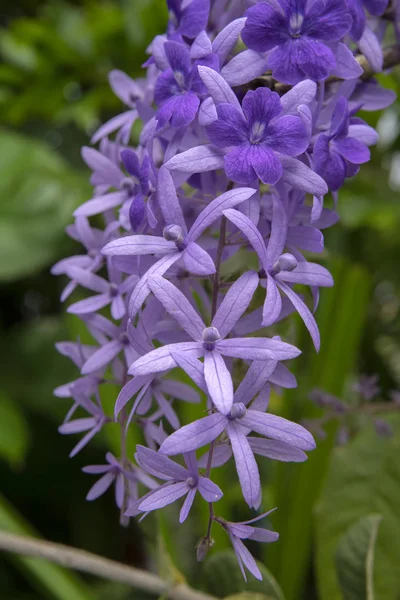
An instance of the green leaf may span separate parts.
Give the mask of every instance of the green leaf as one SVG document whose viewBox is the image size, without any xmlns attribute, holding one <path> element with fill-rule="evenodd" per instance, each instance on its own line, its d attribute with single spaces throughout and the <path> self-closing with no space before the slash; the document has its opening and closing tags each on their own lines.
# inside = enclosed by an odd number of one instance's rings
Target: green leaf
<svg viewBox="0 0 400 600">
<path fill-rule="evenodd" d="M 245 592 L 252 592 L 258 595 L 266 595 L 275 600 L 284 600 L 283 594 L 276 580 L 264 565 L 258 562 L 259 567 L 263 577 L 263 581 L 259 581 L 255 579 L 250 575 L 246 583 L 240 571 L 235 554 L 232 550 L 224 550 L 211 555 L 204 563 L 202 580 L 207 592 L 221 598 Z"/>
<path fill-rule="evenodd" d="M 55 600 L 94 600 L 94 597 L 88 587 L 79 576 L 45 560 L 11 554 L 6 557 L 13 561 L 25 577 L 33 582 L 40 591 L 45 592 L 47 596 Z M 0 495 L 0 528 L 13 533 L 30 536 L 38 537 L 37 533 L 5 498 Z M 41 593 L 40 598 L 44 597 Z"/>
<path fill-rule="evenodd" d="M 372 426 L 362 432 L 347 446 L 335 450 L 316 514 L 316 568 L 320 600 L 342 600 L 335 564 L 335 552 L 342 537 L 354 523 L 363 517 L 373 514 L 379 514 L 383 518 L 375 548 L 375 560 L 374 583 L 375 600 L 398 600 L 398 591 L 400 587 L 400 571 L 398 567 L 400 563 L 400 463 L 398 459 L 400 448 L 400 415 L 387 415 L 388 422 L 393 426 L 394 436 L 386 438 L 378 437 Z"/>
<path fill-rule="evenodd" d="M 45 266 L 50 265 L 57 256 L 64 241 L 64 227 L 70 222 L 73 209 L 81 202 L 90 197 L 90 189 L 85 176 L 78 175 L 53 151 L 43 143 L 5 130 L 0 130 L 0 255 L 7 258 L 0 262 L 0 280 L 13 280 L 34 273 Z"/>
<path fill-rule="evenodd" d="M 18 405 L 4 394 L 0 393 L 0 456 L 9 462 L 11 466 L 18 467 L 23 461 L 29 446 L 29 432 L 27 424 L 23 414 Z"/>
<path fill-rule="evenodd" d="M 373 569 L 375 548 L 378 531 L 382 518 L 380 515 L 371 515 L 361 519 L 354 525 L 349 530 L 342 538 L 339 544 L 336 554 L 336 564 L 338 576 L 344 600 L 374 600 Z"/>
</svg>

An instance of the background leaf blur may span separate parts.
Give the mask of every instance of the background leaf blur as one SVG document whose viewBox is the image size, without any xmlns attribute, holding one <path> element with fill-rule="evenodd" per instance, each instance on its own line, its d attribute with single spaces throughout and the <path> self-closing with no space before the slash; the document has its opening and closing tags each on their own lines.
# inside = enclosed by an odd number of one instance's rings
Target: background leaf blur
<svg viewBox="0 0 400 600">
<path fill-rule="evenodd" d="M 53 262 L 75 250 L 63 233 L 74 207 L 91 196 L 79 150 L 98 126 L 121 108 L 109 87 L 106 74 L 115 67 L 137 77 L 146 58 L 146 46 L 156 34 L 163 31 L 167 17 L 164 0 L 2 0 L 0 20 L 0 480 L 4 503 L 0 502 L 0 527 L 10 526 L 9 515 L 22 514 L 43 537 L 84 548 L 138 566 L 154 566 L 159 525 L 153 516 L 145 520 L 142 533 L 134 521 L 127 529 L 120 528 L 111 493 L 91 504 L 84 501 L 91 482 L 79 468 L 104 461 L 105 438 L 99 439 L 74 460 L 68 459 L 72 441 L 57 434 L 57 428 L 69 406 L 52 395 L 52 389 L 75 376 L 69 362 L 54 351 L 54 342 L 82 335 L 76 320 L 66 315 L 58 299 L 64 282 L 48 273 Z M 381 404 L 400 384 L 400 272 L 397 264 L 400 251 L 400 171 L 399 102 L 380 115 L 363 114 L 381 133 L 380 145 L 373 151 L 373 159 L 340 194 L 339 209 L 343 221 L 328 233 L 324 263 L 334 272 L 336 288 L 324 291 L 317 316 L 322 336 L 322 349 L 317 359 L 300 322 L 294 320 L 283 333 L 287 339 L 306 348 L 296 367 L 299 387 L 271 400 L 273 412 L 298 421 L 321 414 L 307 398 L 312 387 L 320 387 L 352 402 L 352 385 L 360 373 L 378 373 L 382 387 Z M 341 600 L 334 555 L 342 538 L 361 518 L 377 513 L 383 516 L 377 540 L 374 574 L 375 600 L 397 600 L 400 583 L 398 566 L 400 558 L 400 472 L 397 458 L 400 444 L 400 423 L 397 416 L 389 416 L 395 433 L 391 438 L 379 438 L 371 427 L 355 433 L 347 446 L 335 448 L 335 423 L 305 465 L 273 465 L 260 460 L 264 485 L 263 508 L 279 505 L 270 522 L 282 533 L 280 541 L 257 556 L 275 576 L 287 600 Z M 264 597 L 281 598 L 266 587 L 242 587 L 220 591 L 210 590 L 215 573 L 206 574 L 228 543 L 226 533 L 215 531 L 216 544 L 202 568 L 195 564 L 195 545 L 203 534 L 204 513 L 200 507 L 184 528 L 175 529 L 176 510 L 165 511 L 164 543 L 171 560 L 190 582 L 222 596 L 230 594 L 248 600 Z M 29 565 L 0 556 L 1 592 L 7 600 L 56 598 L 62 570 L 45 569 L 40 586 Z M 238 508 L 239 487 L 229 471 L 216 472 L 216 482 L 231 491 L 222 499 L 224 516 L 236 521 L 249 519 L 249 513 Z M 125 587 L 67 577 L 83 596 L 90 587 L 95 598 L 139 598 Z M 399 74 L 384 75 L 384 85 L 398 90 Z M 189 405 L 183 411 L 199 410 Z M 190 416 L 182 411 L 182 421 Z"/>
</svg>

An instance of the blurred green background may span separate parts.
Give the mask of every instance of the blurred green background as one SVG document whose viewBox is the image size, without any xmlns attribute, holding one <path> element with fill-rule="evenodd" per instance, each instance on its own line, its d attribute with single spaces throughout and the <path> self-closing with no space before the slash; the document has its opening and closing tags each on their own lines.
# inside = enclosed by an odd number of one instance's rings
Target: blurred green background
<svg viewBox="0 0 400 600">
<path fill-rule="evenodd" d="M 161 550 L 165 570 L 166 552 L 194 585 L 202 585 L 218 596 L 236 592 L 241 585 L 232 575 L 221 590 L 221 573 L 231 571 L 230 562 L 217 564 L 215 550 L 206 566 L 195 567 L 193 546 L 203 533 L 201 512 L 178 532 L 169 524 L 177 519 L 175 508 L 159 521 L 148 519 L 142 533 L 134 522 L 126 529 L 120 528 L 111 492 L 91 505 L 84 500 L 93 479 L 81 473 L 82 465 L 103 463 L 107 440 L 101 436 L 73 460 L 67 458 L 73 443 L 56 432 L 69 405 L 51 394 L 54 388 L 76 376 L 68 361 L 55 352 L 54 342 L 77 337 L 77 325 L 58 301 L 64 281 L 50 275 L 49 268 L 60 258 L 78 250 L 63 233 L 74 207 L 91 196 L 87 173 L 80 157 L 80 148 L 101 123 L 122 108 L 107 85 L 107 72 L 116 67 L 135 77 L 146 57 L 145 48 L 157 32 L 162 32 L 167 18 L 163 0 L 2 0 L 0 8 L 0 480 L 0 528 L 43 536 L 139 566 L 152 566 Z M 321 414 L 307 398 L 313 386 L 353 401 L 352 385 L 361 373 L 378 373 L 382 392 L 375 402 L 386 403 L 400 382 L 400 234 L 400 156 L 399 103 L 380 114 L 363 115 L 380 130 L 381 140 L 369 165 L 341 192 L 339 207 L 342 221 L 326 235 L 326 252 L 322 260 L 335 274 L 336 288 L 323 291 L 318 317 L 323 345 L 317 358 L 302 326 L 293 319 L 285 334 L 305 351 L 294 365 L 300 387 L 273 399 L 273 411 L 298 421 Z M 256 588 L 274 598 L 292 600 L 341 600 L 334 555 L 345 533 L 362 518 L 377 514 L 383 517 L 377 537 L 375 575 L 376 600 L 400 599 L 400 419 L 383 405 L 383 418 L 393 425 L 393 437 L 378 437 L 368 419 L 357 424 L 347 446 L 335 447 L 336 423 L 329 425 L 328 434 L 306 464 L 285 466 L 261 464 L 265 483 L 263 508 L 280 507 L 271 519 L 282 540 L 270 548 L 251 547 L 278 580 L 283 593 L 267 578 L 266 588 Z M 8 600 L 142 598 L 143 594 L 65 572 L 44 563 L 0 555 L 0 597 Z M 234 475 L 229 469 L 218 481 L 229 491 L 221 502 L 223 515 L 237 521 L 249 518 Z M 380 77 L 385 86 L 398 89 L 400 77 L 395 73 Z M 228 548 L 227 539 L 216 531 L 218 549 Z"/>
</svg>

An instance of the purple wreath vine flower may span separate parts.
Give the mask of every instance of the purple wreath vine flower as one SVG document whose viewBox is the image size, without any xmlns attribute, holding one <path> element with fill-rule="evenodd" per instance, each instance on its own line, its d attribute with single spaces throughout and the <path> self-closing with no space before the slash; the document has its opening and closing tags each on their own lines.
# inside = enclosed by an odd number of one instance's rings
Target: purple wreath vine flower
<svg viewBox="0 0 400 600">
<path fill-rule="evenodd" d="M 136 457 L 138 464 L 151 475 L 166 481 L 166 483 L 151 491 L 130 506 L 125 513 L 130 516 L 143 512 L 149 512 L 166 506 L 185 496 L 185 500 L 181 509 L 179 519 L 180 523 L 184 522 L 188 516 L 197 492 L 208 502 L 217 502 L 223 494 L 219 487 L 208 478 L 199 475 L 195 452 L 184 453 L 186 468 L 159 453 L 138 444 Z"/>
<path fill-rule="evenodd" d="M 342 77 L 351 76 L 351 72 L 354 67 L 351 54 L 341 41 L 351 28 L 352 20 L 345 0 L 288 0 L 268 0 L 259 3 L 249 9 L 245 14 L 247 18 L 242 34 L 243 41 L 249 48 L 258 52 L 269 52 L 267 60 L 268 67 L 272 70 L 273 77 L 286 83 L 295 84 L 306 78 L 318 81 L 324 80 L 338 68 L 338 52 L 347 54 L 347 68 L 340 72 Z"/>
<path fill-rule="evenodd" d="M 260 88 L 254 91 L 248 91 L 242 102 L 242 111 L 229 104 L 221 103 L 216 107 L 218 119 L 206 127 L 206 132 L 210 140 L 215 146 L 229 149 L 225 156 L 225 170 L 228 177 L 235 182 L 242 184 L 252 184 L 258 177 L 264 184 L 275 184 L 281 179 L 283 168 L 278 155 L 297 156 L 303 153 L 308 147 L 309 139 L 306 129 L 300 117 L 280 114 L 283 112 L 278 94 L 266 88 Z"/>
</svg>

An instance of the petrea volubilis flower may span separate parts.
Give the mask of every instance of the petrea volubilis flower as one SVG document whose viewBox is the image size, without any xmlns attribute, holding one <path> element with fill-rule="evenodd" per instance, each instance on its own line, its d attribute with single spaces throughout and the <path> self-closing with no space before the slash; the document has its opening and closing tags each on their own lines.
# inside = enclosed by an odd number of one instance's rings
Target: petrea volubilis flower
<svg viewBox="0 0 400 600">
<path fill-rule="evenodd" d="M 169 16 L 167 31 L 150 42 L 142 78 L 135 80 L 120 70 L 111 71 L 108 82 L 124 108 L 94 133 L 91 146 L 82 149 L 82 158 L 91 170 L 92 196 L 74 211 L 75 222 L 66 229 L 69 236 L 82 244 L 84 253 L 60 260 L 52 273 L 70 278 L 61 299 L 73 298 L 67 310 L 84 323 L 95 342 L 59 342 L 58 351 L 73 361 L 78 371 L 76 379 L 59 386 L 54 395 L 72 404 L 59 430 L 63 434 L 83 433 L 71 456 L 81 451 L 97 433 L 111 425 L 120 429 L 120 454 L 106 453 L 107 464 L 84 467 L 87 473 L 100 476 L 87 495 L 92 501 L 113 486 L 122 524 L 131 517 L 142 516 L 183 499 L 179 521 L 187 521 L 194 500 L 208 503 L 208 520 L 197 548 L 197 558 L 202 561 L 213 544 L 212 526 L 222 526 L 230 538 L 241 570 L 261 579 L 261 572 L 243 541 L 277 542 L 279 534 L 253 525 L 266 514 L 235 524 L 217 513 L 223 492 L 213 481 L 213 470 L 234 463 L 245 503 L 252 510 L 261 507 L 263 487 L 257 460 L 303 462 L 316 443 L 307 428 L 273 413 L 269 404 L 270 394 L 298 386 L 289 364 L 301 351 L 282 336 L 281 323 L 299 312 L 318 352 L 321 342 L 315 313 L 321 288 L 333 286 L 333 277 L 314 257 L 324 257 L 324 230 L 338 223 L 341 187 L 370 159 L 369 147 L 377 142 L 377 133 L 356 115 L 358 110 L 376 111 L 392 104 L 395 94 L 363 76 L 364 59 L 375 72 L 383 70 L 383 36 L 393 25 L 381 16 L 389 6 L 388 0 L 267 0 L 260 2 L 189 0 L 167 0 Z M 338 400 L 319 395 L 315 400 L 339 416 L 348 412 Z M 203 411 L 197 420 L 188 421 L 178 402 L 198 403 Z M 103 387 L 111 384 L 117 388 L 114 407 L 102 402 Z M 146 445 L 137 445 L 135 456 L 129 455 L 127 437 L 132 433 Z M 332 193 L 336 209 L 324 207 L 324 195 Z M 141 125 L 138 144 L 133 145 L 132 125 Z M 360 386 L 360 393 L 376 388 L 375 381 Z M 82 298 L 85 289 L 95 293 Z"/>
<path fill-rule="evenodd" d="M 245 13 L 247 19 L 242 34 L 243 42 L 251 49 L 260 52 L 269 51 L 267 63 L 275 79 L 291 84 L 295 84 L 306 78 L 318 81 L 324 80 L 338 68 L 337 54 L 344 51 L 348 56 L 348 67 L 353 67 L 352 55 L 341 42 L 352 26 L 352 19 L 345 0 L 268 0 L 256 4 Z M 351 75 L 344 68 L 341 76 Z"/>
</svg>

